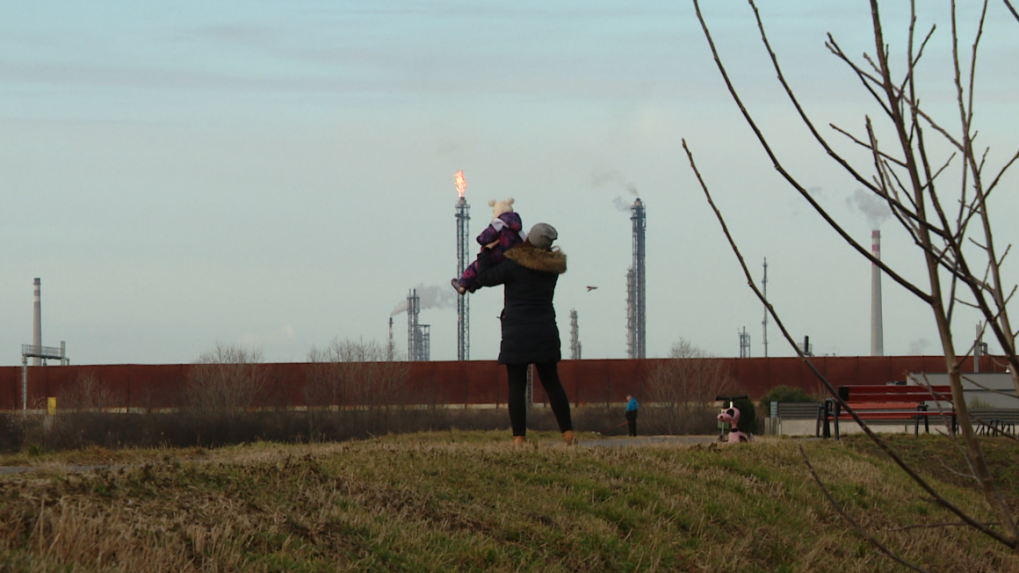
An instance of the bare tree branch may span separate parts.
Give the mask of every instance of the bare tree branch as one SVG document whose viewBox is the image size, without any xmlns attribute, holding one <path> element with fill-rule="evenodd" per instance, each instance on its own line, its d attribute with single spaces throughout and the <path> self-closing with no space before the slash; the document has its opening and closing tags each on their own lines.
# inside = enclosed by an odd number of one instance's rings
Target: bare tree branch
<svg viewBox="0 0 1019 573">
<path fill-rule="evenodd" d="M 832 129 L 842 134 L 858 145 L 872 151 L 874 151 L 869 144 L 858 139 L 853 135 L 834 124 L 829 124 Z M 907 165 L 902 161 L 888 155 L 883 152 L 877 151 L 882 158 L 895 164 L 901 167 L 905 167 Z"/>
<path fill-rule="evenodd" d="M 991 185 L 989 185 L 985 194 L 985 198 L 990 195 L 991 192 L 997 185 L 1006 170 L 1007 171 L 1019 158 L 1019 150 L 1016 153 L 999 172 L 998 174 L 992 182 Z"/>
<path fill-rule="evenodd" d="M 1004 2 L 1007 7 L 1016 19 L 1018 22 L 1019 20 L 1019 14 L 1013 6 L 1009 0 L 1004 0 Z"/>
<path fill-rule="evenodd" d="M 709 190 L 698 170 L 692 154 L 688 147 L 684 137 L 682 144 L 695 175 L 742 269 L 752 291 L 765 306 L 783 335 L 803 362 L 812 372 L 842 409 L 848 413 L 873 442 L 880 448 L 916 483 L 944 507 L 981 532 L 1010 547 L 1014 545 L 1014 540 L 999 534 L 974 518 L 943 497 L 889 446 L 874 433 L 849 404 L 844 401 L 830 382 L 803 353 L 797 345 L 777 313 L 756 285 L 735 242 L 730 233 L 722 215 L 714 203 Z"/>
<path fill-rule="evenodd" d="M 892 115 L 886 103 L 875 90 L 875 86 L 880 86 L 880 81 L 874 76 L 866 72 L 847 56 L 835 40 L 831 33 L 827 34 L 828 40 L 825 45 L 833 54 L 841 60 L 857 75 L 865 89 L 870 92 L 873 98 L 882 108 L 889 117 Z M 872 68 L 877 72 L 877 68 L 873 61 L 865 54 L 865 59 L 870 63 Z"/>
<path fill-rule="evenodd" d="M 894 553 L 872 536 L 839 505 L 828 490 L 824 485 L 811 463 L 802 445 L 800 445 L 801 454 L 813 478 L 833 508 L 863 536 L 869 542 L 883 554 L 904 566 L 916 571 L 923 572 L 927 572 L 927 570 L 905 560 Z"/>
<path fill-rule="evenodd" d="M 850 60 L 829 33 L 826 47 L 838 58 L 847 64 L 888 117 L 899 148 L 893 155 L 880 148 L 869 116 L 866 120 L 869 141 L 865 143 L 834 127 L 837 131 L 871 152 L 873 175 L 866 178 L 830 146 L 815 128 L 788 83 L 770 44 L 755 0 L 749 0 L 764 47 L 771 59 L 779 81 L 804 124 L 819 146 L 852 177 L 884 200 L 901 225 L 909 231 L 923 254 L 927 273 L 925 290 L 898 276 L 851 238 L 782 165 L 770 144 L 748 112 L 727 73 L 703 17 L 698 0 L 693 0 L 698 19 L 728 90 L 777 171 L 849 245 L 930 307 L 936 322 L 951 387 L 952 400 L 959 423 L 959 445 L 1001 530 L 996 530 L 956 509 L 950 509 L 967 524 L 1014 549 L 1019 545 L 1019 528 L 993 477 L 975 433 L 963 390 L 960 367 L 969 350 L 961 357 L 957 354 L 951 325 L 957 305 L 977 307 L 1001 345 L 1010 364 L 1014 386 L 1019 393 L 1019 361 L 1010 323 L 989 218 L 987 194 L 982 177 L 988 158 L 988 149 L 979 156 L 973 149 L 977 135 L 973 127 L 976 61 L 989 1 L 984 0 L 965 81 L 960 59 L 956 1 L 951 1 L 951 38 L 957 106 L 961 126 L 954 136 L 920 108 L 915 68 L 934 31 L 931 27 L 916 51 L 916 1 L 911 0 L 905 76 L 892 80 L 889 45 L 885 42 L 878 0 L 870 0 L 875 55 L 863 54 L 872 71 Z M 788 341 L 837 402 L 894 461 L 944 507 L 953 508 L 887 447 L 837 394 L 829 382 L 800 351 L 775 312 L 759 292 L 698 170 L 684 139 L 684 150 L 752 289 L 762 301 Z M 923 130 L 929 126 L 960 152 L 958 199 L 943 204 L 942 193 L 955 185 L 942 176 L 952 164 L 953 155 L 936 169 Z M 966 257 L 973 252 L 970 242 L 976 245 L 984 277 L 975 272 Z M 984 237 L 977 242 L 967 236 L 973 220 L 980 220 Z M 1018 152 L 998 174 L 991 187 L 995 187 L 1005 171 L 1019 159 Z M 968 289 L 973 299 L 964 301 L 959 290 Z M 901 197 L 912 206 L 907 210 Z"/>
<path fill-rule="evenodd" d="M 859 253 L 877 266 L 893 280 L 911 292 L 921 300 L 929 304 L 932 296 L 914 285 L 871 254 L 869 250 L 858 243 L 821 207 L 802 185 L 785 170 L 757 125 L 746 109 L 734 87 L 722 63 L 701 12 L 698 0 L 693 0 L 696 12 L 718 68 L 732 96 L 776 169 L 800 194 L 829 225 L 850 245 Z M 840 156 L 832 150 L 816 130 L 805 114 L 786 83 L 778 66 L 776 57 L 767 42 L 766 36 L 755 5 L 750 1 L 758 21 L 758 26 L 781 82 L 802 118 L 815 137 L 836 161 L 851 173 L 859 181 L 869 188 L 872 185 L 861 176 Z"/>
<path fill-rule="evenodd" d="M 958 477 L 970 480 L 976 481 L 976 478 L 970 472 L 969 474 L 962 472 L 956 470 L 949 467 L 940 456 L 936 456 L 936 458 L 944 470 Z"/>
<path fill-rule="evenodd" d="M 994 394 L 1010 398 L 1019 400 L 1019 396 L 1017 396 L 1015 392 L 1011 393 L 999 390 L 993 389 L 979 382 L 975 379 L 964 374 L 962 375 L 962 379 L 982 390 Z"/>
</svg>

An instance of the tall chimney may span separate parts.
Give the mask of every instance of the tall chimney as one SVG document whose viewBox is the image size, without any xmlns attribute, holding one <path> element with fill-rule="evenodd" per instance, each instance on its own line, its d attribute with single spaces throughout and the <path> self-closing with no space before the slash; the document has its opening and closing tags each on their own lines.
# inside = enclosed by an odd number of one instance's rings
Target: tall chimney
<svg viewBox="0 0 1019 573">
<path fill-rule="evenodd" d="M 33 340 L 34 352 L 37 354 L 41 353 L 42 340 L 41 335 L 41 282 L 40 278 L 34 278 L 34 312 L 33 335 Z M 35 366 L 41 365 L 41 358 L 35 356 L 32 361 Z"/>
<path fill-rule="evenodd" d="M 392 316 L 389 317 L 388 332 L 387 361 L 393 361 L 394 357 L 394 350 L 393 327 L 393 320 Z"/>
<path fill-rule="evenodd" d="M 872 264 L 872 275 L 871 288 L 872 292 L 871 317 L 871 356 L 883 356 L 883 331 L 882 308 L 881 285 L 881 270 L 876 264 Z M 872 230 L 872 254 L 876 259 L 880 260 L 880 230 Z"/>
</svg>

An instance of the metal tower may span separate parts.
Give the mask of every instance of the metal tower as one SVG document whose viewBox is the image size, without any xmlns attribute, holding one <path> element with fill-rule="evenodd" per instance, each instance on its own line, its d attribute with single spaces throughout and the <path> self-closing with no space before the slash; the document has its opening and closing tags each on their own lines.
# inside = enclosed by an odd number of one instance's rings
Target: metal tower
<svg viewBox="0 0 1019 573">
<path fill-rule="evenodd" d="M 469 264 L 469 250 L 470 246 L 469 229 L 469 207 L 463 195 L 466 187 L 463 171 L 458 171 L 455 176 L 459 196 L 455 209 L 457 250 L 457 277 L 460 277 Z M 457 359 L 461 361 L 469 360 L 470 333 L 469 320 L 469 292 L 457 298 L 457 311 L 458 326 L 457 333 Z"/>
<path fill-rule="evenodd" d="M 408 333 L 407 356 L 408 361 L 418 361 L 418 324 L 419 304 L 420 300 L 416 293 L 416 289 L 411 289 L 407 299 Z"/>
<path fill-rule="evenodd" d="M 408 325 L 408 361 L 426 361 L 430 360 L 430 325 L 421 325 L 418 321 L 418 317 L 420 310 L 420 299 L 416 292 L 416 289 L 411 289 L 407 301 Z"/>
<path fill-rule="evenodd" d="M 627 294 L 627 307 L 626 311 L 627 323 L 627 356 L 633 359 L 636 347 L 635 310 L 635 297 L 634 270 L 632 267 L 627 270 L 626 276 Z"/>
<path fill-rule="evenodd" d="M 646 313 L 645 231 L 646 227 L 645 209 L 641 200 L 637 198 L 631 208 L 632 236 L 633 245 L 632 247 L 633 263 L 627 275 L 628 293 L 628 354 L 630 358 L 646 358 Z"/>
<path fill-rule="evenodd" d="M 746 331 L 745 325 L 740 333 L 739 331 L 740 349 L 740 358 L 751 358 L 750 335 Z"/>
<path fill-rule="evenodd" d="M 571 327 L 571 342 L 570 346 L 571 352 L 571 360 L 581 360 L 581 344 L 579 340 L 578 313 L 574 308 L 570 313 Z"/>
<path fill-rule="evenodd" d="M 419 351 L 420 361 L 430 361 L 430 325 L 419 325 Z"/>
</svg>

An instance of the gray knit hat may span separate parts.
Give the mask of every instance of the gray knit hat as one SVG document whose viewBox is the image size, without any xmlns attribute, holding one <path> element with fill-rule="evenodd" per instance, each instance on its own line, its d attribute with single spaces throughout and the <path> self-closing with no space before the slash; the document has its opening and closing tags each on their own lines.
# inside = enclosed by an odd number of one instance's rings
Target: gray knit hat
<svg viewBox="0 0 1019 573">
<path fill-rule="evenodd" d="M 549 249 L 553 241 L 557 239 L 558 235 L 556 229 L 547 223 L 536 223 L 530 230 L 527 235 L 527 240 L 535 247 L 543 249 Z"/>
</svg>

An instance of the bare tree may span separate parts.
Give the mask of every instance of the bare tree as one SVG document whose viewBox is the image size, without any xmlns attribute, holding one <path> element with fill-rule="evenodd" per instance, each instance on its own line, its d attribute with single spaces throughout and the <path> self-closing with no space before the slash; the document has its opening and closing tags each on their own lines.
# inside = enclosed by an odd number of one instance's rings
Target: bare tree
<svg viewBox="0 0 1019 573">
<path fill-rule="evenodd" d="M 695 428 L 700 429 L 705 426 L 705 420 L 710 427 L 715 424 L 710 405 L 717 395 L 730 393 L 736 386 L 735 379 L 724 361 L 715 358 L 685 339 L 681 339 L 672 346 L 668 360 L 654 363 L 644 383 L 646 410 L 650 422 L 667 433 L 677 434 L 688 433 Z"/>
<path fill-rule="evenodd" d="M 1001 267 L 1009 248 L 999 251 L 993 238 L 989 200 L 1005 173 L 1019 157 L 1019 152 L 999 160 L 997 168 L 990 167 L 990 149 L 977 150 L 973 121 L 977 54 L 988 13 L 988 0 L 980 4 L 978 26 L 968 54 L 962 54 L 956 4 L 952 1 L 949 45 L 953 59 L 951 84 L 956 118 L 938 118 L 926 105 L 937 98 L 921 101 L 915 74 L 928 43 L 936 38 L 934 25 L 925 33 L 918 33 L 916 5 L 912 1 L 906 44 L 899 55 L 902 71 L 894 72 L 892 51 L 885 38 L 879 0 L 870 0 L 874 52 L 857 61 L 847 55 L 830 33 L 825 47 L 858 79 L 866 96 L 879 104 L 882 115 L 876 118 L 865 116 L 858 130 L 831 125 L 834 134 L 845 141 L 848 148 L 864 149 L 869 158 L 860 165 L 828 141 L 805 111 L 785 77 L 753 0 L 749 0 L 763 44 L 782 86 L 811 137 L 845 173 L 888 206 L 895 219 L 912 238 L 925 267 L 924 282 L 914 282 L 874 256 L 856 240 L 812 196 L 779 159 L 770 141 L 747 109 L 724 66 L 696 0 L 692 1 L 720 72 L 732 96 L 760 144 L 782 177 L 847 244 L 880 268 L 882 272 L 928 306 L 936 322 L 960 427 L 961 448 L 997 525 L 984 522 L 961 510 L 940 494 L 874 434 L 850 408 L 846 409 L 866 431 L 934 499 L 970 526 L 1014 549 L 1019 548 L 1019 530 L 1012 512 L 998 490 L 972 426 L 962 388 L 961 361 L 973 349 L 969 342 L 957 346 L 951 327 L 958 306 L 977 309 L 1008 360 L 1015 387 L 1019 391 L 1019 360 L 1007 306 L 1017 288 L 1002 283 Z M 687 155 L 753 289 L 763 301 L 737 249 L 687 147 Z M 792 346 L 797 348 L 772 307 L 767 307 Z M 815 368 L 814 372 L 837 400 L 835 390 Z M 883 145 L 876 134 L 891 133 L 891 144 Z"/>
<path fill-rule="evenodd" d="M 115 393 L 107 386 L 103 384 L 100 378 L 93 372 L 81 372 L 70 387 L 61 389 L 56 396 L 58 409 L 79 412 L 100 412 L 115 405 L 116 399 Z"/>
<path fill-rule="evenodd" d="M 269 371 L 258 366 L 262 361 L 262 350 L 255 348 L 246 348 L 239 346 L 217 344 L 214 349 L 202 353 L 187 372 L 183 400 L 185 409 L 201 413 L 236 413 L 248 411 L 258 406 L 268 386 L 269 378 Z"/>
<path fill-rule="evenodd" d="M 392 410 L 402 408 L 406 403 L 408 366 L 405 362 L 396 361 L 391 349 L 374 341 L 335 339 L 328 346 L 321 348 L 314 347 L 309 351 L 305 397 L 311 410 L 341 408 L 367 412 L 369 418 L 373 421 L 380 421 L 387 429 Z"/>
</svg>

